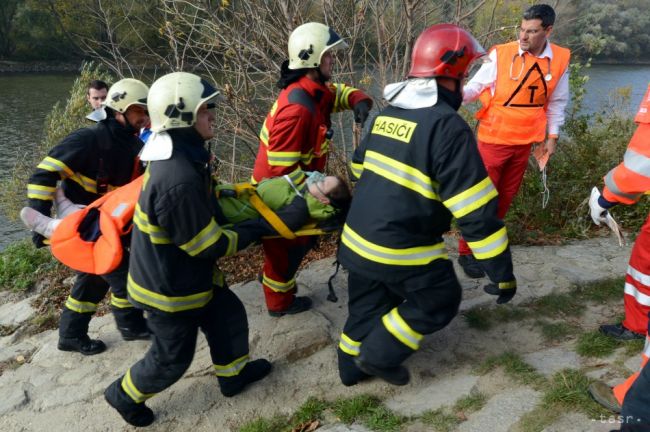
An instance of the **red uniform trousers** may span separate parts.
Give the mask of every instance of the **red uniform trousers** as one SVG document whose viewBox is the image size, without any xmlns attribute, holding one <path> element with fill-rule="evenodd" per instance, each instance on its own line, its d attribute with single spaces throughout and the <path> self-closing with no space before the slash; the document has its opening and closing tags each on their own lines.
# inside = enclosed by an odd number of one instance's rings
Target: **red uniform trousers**
<svg viewBox="0 0 650 432">
<path fill-rule="evenodd" d="M 478 140 L 478 148 L 489 176 L 498 192 L 498 202 L 497 215 L 500 219 L 504 218 L 512 202 L 520 187 L 527 166 L 532 144 L 522 145 L 510 145 L 485 143 Z M 458 244 L 458 250 L 460 255 L 470 255 L 472 252 L 465 240 L 461 237 Z"/>
<path fill-rule="evenodd" d="M 625 280 L 624 296 L 625 314 L 625 318 L 622 324 L 628 329 L 634 332 L 642 334 L 646 333 L 648 326 L 648 315 L 650 312 L 650 215 L 642 227 L 633 247 Z"/>
<path fill-rule="evenodd" d="M 265 256 L 262 281 L 268 311 L 282 311 L 287 309 L 294 301 L 296 290 L 295 274 L 303 258 L 316 242 L 316 236 L 305 236 L 290 240 L 282 238 L 262 240 Z"/>
</svg>

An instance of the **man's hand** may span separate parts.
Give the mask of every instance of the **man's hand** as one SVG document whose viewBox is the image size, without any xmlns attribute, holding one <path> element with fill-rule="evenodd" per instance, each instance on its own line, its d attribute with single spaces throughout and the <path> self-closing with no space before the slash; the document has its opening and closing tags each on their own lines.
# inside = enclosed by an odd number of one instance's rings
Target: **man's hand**
<svg viewBox="0 0 650 432">
<path fill-rule="evenodd" d="M 546 153 L 547 153 L 549 157 L 553 155 L 556 150 L 558 137 L 551 137 L 549 136 L 546 141 L 544 146 L 545 152 Z"/>
<path fill-rule="evenodd" d="M 601 196 L 601 194 L 597 187 L 593 187 L 589 200 L 590 214 L 593 221 L 597 226 L 603 223 L 607 224 L 607 217 L 608 211 L 598 203 Z"/>
<path fill-rule="evenodd" d="M 366 100 L 361 100 L 353 107 L 354 115 L 355 122 L 359 124 L 363 127 L 367 118 L 369 114 L 370 108 L 370 103 Z"/>
</svg>

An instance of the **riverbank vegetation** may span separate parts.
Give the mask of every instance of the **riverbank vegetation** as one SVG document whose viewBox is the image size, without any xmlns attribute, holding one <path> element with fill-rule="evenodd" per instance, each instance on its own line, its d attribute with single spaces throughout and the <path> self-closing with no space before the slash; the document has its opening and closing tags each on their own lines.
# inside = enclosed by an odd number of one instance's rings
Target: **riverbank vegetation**
<svg viewBox="0 0 650 432">
<path fill-rule="evenodd" d="M 259 127 L 277 92 L 275 85 L 280 65 L 285 58 L 286 41 L 291 30 L 302 21 L 315 20 L 327 22 L 345 37 L 351 48 L 339 54 L 336 79 L 365 89 L 376 100 L 375 110 L 382 108 L 381 90 L 386 84 L 401 79 L 408 71 L 408 55 L 415 37 L 425 26 L 442 21 L 457 22 L 470 28 L 486 46 L 513 39 L 518 19 L 528 2 L 495 0 L 426 2 L 422 0 L 343 1 L 242 2 L 216 1 L 178 2 L 159 0 L 145 4 L 127 1 L 8 0 L 0 3 L 5 21 L 11 16 L 12 26 L 4 24 L 0 34 L 15 34 L 19 20 L 33 13 L 48 11 L 49 17 L 39 15 L 43 21 L 34 20 L 33 33 L 47 20 L 55 20 L 61 34 L 50 38 L 66 36 L 81 52 L 97 61 L 83 67 L 66 104 L 55 106 L 46 121 L 43 141 L 17 161 L 11 175 L 0 183 L 0 204 L 8 217 L 15 220 L 24 202 L 25 187 L 29 174 L 50 148 L 71 131 L 88 123 L 83 119 L 88 110 L 85 100 L 86 83 L 97 77 L 111 82 L 122 76 L 135 76 L 149 83 L 156 77 L 173 70 L 186 70 L 208 77 L 218 83 L 227 102 L 219 105 L 216 125 L 217 137 L 211 145 L 219 160 L 218 176 L 227 181 L 240 181 L 249 179 L 257 148 Z M 590 236 L 597 232 L 589 217 L 586 200 L 593 185 L 602 186 L 602 177 L 621 160 L 626 145 L 634 129 L 632 119 L 619 108 L 629 102 L 629 89 L 619 89 L 612 93 L 612 105 L 599 108 L 596 115 L 589 117 L 581 112 L 588 62 L 579 62 L 580 55 L 598 54 L 599 41 L 611 41 L 622 36 L 612 29 L 606 36 L 592 34 L 596 29 L 575 33 L 584 19 L 600 22 L 586 10 L 611 11 L 608 19 L 618 17 L 623 9 L 612 11 L 601 2 L 554 2 L 559 14 L 555 31 L 560 39 L 568 42 L 577 54 L 571 72 L 572 103 L 556 154 L 549 163 L 546 183 L 550 193 L 549 205 L 542 207 L 543 186 L 540 173 L 531 166 L 507 220 L 512 243 L 546 243 Z M 334 115 L 335 146 L 328 171 L 345 175 L 350 154 L 358 139 L 352 133 L 352 114 Z M 634 206 L 619 206 L 612 211 L 625 228 L 634 233 L 649 211 L 647 203 Z M 252 259 L 233 259 L 231 268 L 238 276 L 234 281 L 253 278 L 260 266 Z M 616 2 L 628 11 L 634 10 L 639 20 L 650 12 L 650 0 Z M 18 39 L 14 37 L 13 55 L 20 52 Z M 332 252 L 334 247 L 330 244 L 316 258 Z M 470 113 L 463 111 L 470 124 L 476 124 Z M 154 71 L 136 65 L 156 65 Z M 35 41 L 34 35 L 19 42 Z"/>
</svg>

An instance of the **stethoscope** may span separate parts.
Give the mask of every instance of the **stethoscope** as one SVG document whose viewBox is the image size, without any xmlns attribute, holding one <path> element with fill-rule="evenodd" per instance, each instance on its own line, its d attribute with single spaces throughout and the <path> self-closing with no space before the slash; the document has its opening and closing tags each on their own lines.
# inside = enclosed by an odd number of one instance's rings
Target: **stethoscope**
<svg viewBox="0 0 650 432">
<path fill-rule="evenodd" d="M 510 71 L 509 75 L 511 80 L 515 81 L 519 80 L 524 69 L 525 64 L 525 60 L 523 55 L 524 54 L 520 55 L 518 53 L 513 55 L 512 62 L 511 61 Z M 547 72 L 544 76 L 544 80 L 548 82 L 552 79 L 551 66 L 551 62 L 549 57 L 545 57 L 547 61 Z M 515 61 L 517 57 L 521 57 L 522 61 L 519 73 L 515 78 L 513 75 L 513 68 Z"/>
</svg>

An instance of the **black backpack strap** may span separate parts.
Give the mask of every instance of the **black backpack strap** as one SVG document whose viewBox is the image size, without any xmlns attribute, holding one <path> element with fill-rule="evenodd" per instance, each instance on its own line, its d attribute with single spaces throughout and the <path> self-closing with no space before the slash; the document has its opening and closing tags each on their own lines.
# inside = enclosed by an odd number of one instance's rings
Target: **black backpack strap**
<svg viewBox="0 0 650 432">
<path fill-rule="evenodd" d="M 111 134 L 106 125 L 102 122 L 98 122 L 94 127 L 94 130 L 97 142 L 99 153 L 99 160 L 96 180 L 97 188 L 97 194 L 102 195 L 108 192 L 109 178 L 108 172 L 106 170 L 106 160 L 108 160 L 108 156 L 111 146 Z"/>
</svg>

